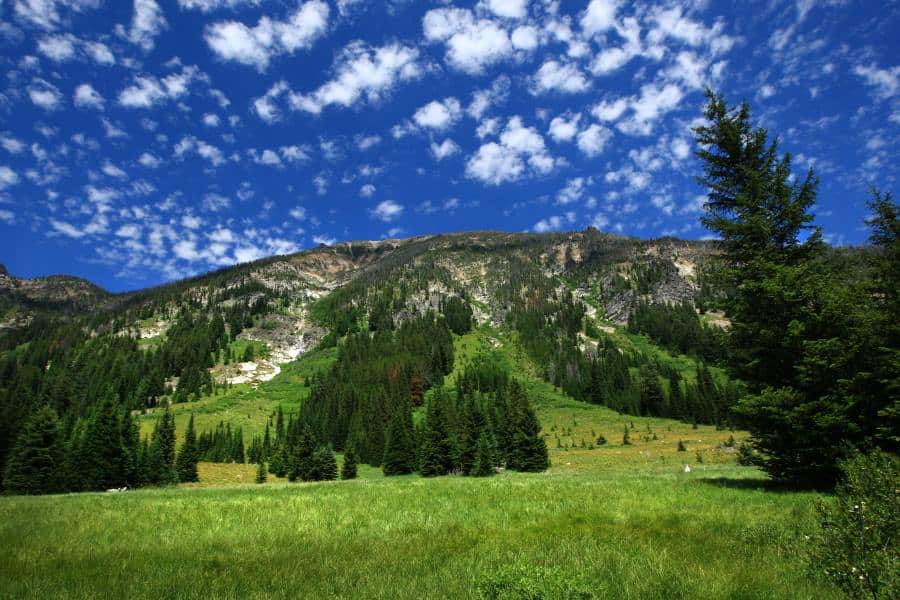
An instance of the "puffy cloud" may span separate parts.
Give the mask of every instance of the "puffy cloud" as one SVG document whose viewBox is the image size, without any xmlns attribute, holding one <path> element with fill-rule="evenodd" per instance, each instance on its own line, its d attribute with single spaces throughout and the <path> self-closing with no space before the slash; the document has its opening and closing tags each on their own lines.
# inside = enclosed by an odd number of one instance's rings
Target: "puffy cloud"
<svg viewBox="0 0 900 600">
<path fill-rule="evenodd" d="M 576 177 L 567 181 L 566 185 L 557 195 L 557 202 L 562 205 L 570 204 L 576 202 L 581 199 L 584 193 L 586 180 L 582 177 Z"/>
<path fill-rule="evenodd" d="M 471 10 L 455 8 L 440 8 L 428 11 L 423 19 L 423 29 L 426 41 L 444 43 L 446 48 L 445 59 L 448 64 L 458 70 L 471 74 L 479 74 L 487 67 L 507 59 L 513 55 L 514 49 L 507 30 L 497 23 L 489 19 L 476 19 Z"/>
<path fill-rule="evenodd" d="M 160 34 L 162 30 L 166 28 L 167 23 L 160 7 L 156 0 L 134 0 L 134 10 L 130 29 L 127 34 L 127 39 L 147 52 L 154 48 L 154 38 Z"/>
<path fill-rule="evenodd" d="M 0 190 L 4 190 L 7 188 L 17 184 L 19 180 L 17 173 L 7 166 L 0 166 Z"/>
<path fill-rule="evenodd" d="M 220 126 L 220 119 L 217 114 L 211 113 L 207 113 L 202 116 L 202 121 L 205 126 L 214 128 Z"/>
<path fill-rule="evenodd" d="M 307 212 L 305 208 L 301 206 L 297 206 L 289 211 L 290 216 L 295 219 L 300 221 L 305 220 L 307 216 Z"/>
<path fill-rule="evenodd" d="M 159 167 L 161 163 L 160 159 L 149 153 L 145 152 L 138 158 L 138 163 L 147 168 L 155 168 Z"/>
<path fill-rule="evenodd" d="M 619 3 L 617 0 L 592 0 L 582 15 L 580 21 L 581 27 L 585 34 L 589 36 L 602 33 L 614 27 L 616 23 L 616 14 Z"/>
<path fill-rule="evenodd" d="M 619 122 L 618 127 L 621 132 L 631 135 L 647 135 L 651 134 L 656 123 L 660 118 L 678 107 L 685 94 L 677 84 L 668 83 L 661 87 L 654 84 L 647 84 L 642 86 L 640 96 L 629 98 L 628 107 L 633 113 L 626 119 Z"/>
<path fill-rule="evenodd" d="M 551 121 L 548 131 L 549 135 L 557 142 L 567 142 L 572 140 L 578 132 L 578 125 L 581 118 L 581 114 L 567 115 L 555 116 Z"/>
<path fill-rule="evenodd" d="M 174 157 L 181 159 L 187 154 L 195 153 L 208 161 L 214 166 L 221 166 L 225 161 L 223 154 L 219 148 L 193 136 L 185 136 L 174 146 Z"/>
<path fill-rule="evenodd" d="M 613 46 L 605 47 L 594 59 L 591 65 L 591 70 L 594 75 L 602 76 L 616 71 L 623 67 L 636 57 L 645 53 L 640 38 L 641 30 L 637 19 L 629 17 L 623 20 L 621 25 L 616 30 L 621 37 L 625 39 L 625 43 L 621 47 Z"/>
<path fill-rule="evenodd" d="M 276 167 L 282 167 L 282 162 L 280 156 L 275 152 L 270 149 L 264 149 L 262 153 L 258 153 L 255 149 L 251 149 L 250 154 L 253 161 L 257 164 Z"/>
<path fill-rule="evenodd" d="M 67 222 L 50 218 L 50 223 L 55 233 L 64 235 L 71 238 L 76 239 L 84 237 L 86 234 L 80 229 Z"/>
<path fill-rule="evenodd" d="M 379 144 L 382 140 L 381 136 L 375 135 L 370 135 L 368 136 L 357 136 L 355 139 L 355 143 L 357 147 L 360 151 L 366 151 Z"/>
<path fill-rule="evenodd" d="M 74 93 L 73 100 L 75 106 L 79 107 L 88 108 L 103 109 L 105 101 L 103 97 L 89 84 L 81 84 L 76 89 Z"/>
<path fill-rule="evenodd" d="M 116 60 L 114 55 L 105 43 L 93 41 L 95 42 L 86 42 L 84 45 L 84 50 L 93 61 L 101 65 L 111 65 L 115 64 Z"/>
<path fill-rule="evenodd" d="M 280 111 L 275 101 L 289 89 L 287 84 L 284 80 L 280 80 L 271 86 L 263 96 L 255 99 L 252 104 L 253 109 L 259 118 L 268 123 L 272 123 L 276 121 L 280 118 Z"/>
<path fill-rule="evenodd" d="M 568 212 L 561 216 L 557 215 L 551 216 L 541 220 L 536 223 L 533 228 L 534 232 L 542 233 L 561 230 L 564 226 L 572 224 L 575 222 L 575 212 Z"/>
<path fill-rule="evenodd" d="M 77 12 L 99 7 L 103 0 L 16 0 L 13 6 L 16 15 L 19 19 L 46 30 L 52 30 L 58 28 L 62 23 L 63 19 L 60 8 Z"/>
<path fill-rule="evenodd" d="M 291 163 L 298 162 L 303 162 L 309 160 L 308 148 L 298 145 L 292 145 L 288 146 L 283 146 L 279 148 L 280 155 L 285 160 L 283 161 Z"/>
<path fill-rule="evenodd" d="M 327 31 L 330 8 L 326 2 L 319 0 L 310 0 L 300 5 L 285 21 L 273 20 L 266 16 L 261 17 L 256 26 L 249 27 L 238 21 L 225 21 L 212 24 L 207 27 L 204 37 L 211 50 L 221 59 L 256 67 L 259 71 L 264 71 L 274 57 L 284 54 L 292 54 L 298 50 L 310 48 Z"/>
<path fill-rule="evenodd" d="M 367 198 L 371 197 L 375 194 L 376 190 L 375 186 L 369 183 L 363 185 L 360 189 L 359 194 L 362 197 Z"/>
<path fill-rule="evenodd" d="M 42 109 L 50 111 L 60 108 L 63 97 L 59 90 L 52 84 L 42 79 L 34 79 L 28 87 L 28 92 L 31 102 Z"/>
<path fill-rule="evenodd" d="M 528 6 L 529 0 L 482 0 L 481 5 L 497 16 L 505 18 L 516 19 L 520 19 L 525 18 L 528 14 Z"/>
<path fill-rule="evenodd" d="M 289 97 L 292 108 L 312 113 L 319 114 L 326 106 L 335 105 L 348 107 L 363 99 L 376 102 L 389 93 L 397 82 L 417 78 L 422 72 L 417 62 L 420 53 L 416 48 L 394 43 L 373 49 L 360 42 L 352 42 L 340 54 L 335 69 L 335 77 L 310 94 L 289 93 Z"/>
<path fill-rule="evenodd" d="M 75 46 L 77 39 L 70 34 L 62 34 L 60 35 L 52 35 L 46 36 L 40 39 L 37 46 L 38 52 L 51 59 L 57 62 L 61 62 L 70 60 L 74 58 L 76 53 Z"/>
<path fill-rule="evenodd" d="M 612 133 L 609 129 L 597 124 L 591 124 L 590 126 L 578 133 L 577 140 L 577 146 L 587 157 L 592 158 L 600 154 L 603 150 L 606 144 L 612 138 Z"/>
<path fill-rule="evenodd" d="M 690 46 L 694 47 L 706 45 L 714 55 L 726 52 L 732 48 L 736 40 L 722 32 L 725 23 L 720 19 L 710 28 L 683 15 L 683 10 L 680 6 L 676 5 L 669 8 L 660 7 L 654 10 L 650 16 L 650 21 L 655 24 L 646 37 L 651 44 L 661 44 L 668 38 L 674 39 Z"/>
<path fill-rule="evenodd" d="M 575 93 L 583 92 L 590 88 L 591 84 L 575 63 L 562 64 L 552 59 L 545 62 L 539 69 L 533 78 L 532 93 L 537 94 L 550 92 Z"/>
<path fill-rule="evenodd" d="M 108 161 L 106 161 L 101 168 L 102 172 L 108 176 L 116 178 L 123 179 L 127 178 L 127 175 L 125 171 Z"/>
<path fill-rule="evenodd" d="M 459 146 L 452 140 L 448 138 L 444 140 L 441 144 L 431 143 L 431 150 L 436 160 L 440 161 L 446 158 L 457 154 L 460 150 Z"/>
<path fill-rule="evenodd" d="M 0 136 L 0 144 L 5 150 L 11 154 L 20 154 L 24 149 L 25 145 L 22 141 L 10 136 L 2 135 L 4 136 Z"/>
<path fill-rule="evenodd" d="M 450 97 L 442 101 L 434 100 L 418 109 L 414 115 L 413 120 L 419 127 L 433 129 L 441 131 L 446 129 L 458 120 L 461 114 L 461 108 L 460 104 L 456 98 Z"/>
<path fill-rule="evenodd" d="M 118 103 L 122 106 L 129 108 L 148 108 L 165 101 L 177 99 L 187 94 L 191 83 L 197 79 L 201 79 L 205 77 L 195 66 L 183 67 L 181 72 L 171 74 L 161 79 L 151 76 L 135 76 L 132 85 L 127 87 L 120 92 L 118 98 Z"/>
<path fill-rule="evenodd" d="M 381 202 L 374 208 L 370 211 L 373 217 L 381 220 L 385 222 L 390 222 L 402 215 L 404 208 L 402 205 L 392 200 L 386 200 Z"/>
<path fill-rule="evenodd" d="M 505 101 L 508 95 L 510 86 L 510 79 L 506 75 L 502 75 L 494 80 L 490 88 L 479 90 L 473 93 L 472 101 L 467 109 L 467 113 L 474 119 L 480 119 L 491 107 L 496 105 Z"/>
<path fill-rule="evenodd" d="M 879 68 L 876 64 L 870 65 L 858 65 L 853 69 L 854 74 L 862 78 L 866 84 L 873 88 L 876 96 L 882 99 L 887 99 L 897 95 L 900 90 L 900 66 L 885 69 Z"/>
<path fill-rule="evenodd" d="M 259 5 L 262 0 L 178 0 L 179 6 L 184 9 L 195 9 L 205 13 L 224 8 L 236 8 L 245 5 Z"/>
<path fill-rule="evenodd" d="M 548 174 L 556 163 L 546 150 L 543 138 L 534 128 L 524 126 L 519 116 L 513 116 L 508 122 L 500 136 L 499 143 L 493 142 L 482 145 L 476 153 L 468 161 L 466 167 L 466 175 L 492 185 L 515 181 L 521 178 L 528 167 L 538 174 Z"/>
<path fill-rule="evenodd" d="M 628 108 L 629 104 L 627 99 L 621 98 L 613 101 L 607 101 L 605 100 L 594 106 L 591 110 L 592 115 L 598 120 L 603 122 L 616 121 L 623 115 Z"/>
</svg>

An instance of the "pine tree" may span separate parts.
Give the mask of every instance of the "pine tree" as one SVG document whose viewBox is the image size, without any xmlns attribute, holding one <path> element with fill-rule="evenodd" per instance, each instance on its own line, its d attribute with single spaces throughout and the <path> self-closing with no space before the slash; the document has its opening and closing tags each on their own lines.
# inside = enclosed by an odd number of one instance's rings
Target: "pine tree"
<svg viewBox="0 0 900 600">
<path fill-rule="evenodd" d="M 178 454 L 176 463 L 178 474 L 178 478 L 180 482 L 197 482 L 199 479 L 197 468 L 197 463 L 199 459 L 199 450 L 194 425 L 194 419 L 193 414 L 191 414 L 186 432 L 184 441 Z"/>
<path fill-rule="evenodd" d="M 121 487 L 127 485 L 127 454 L 122 437 L 121 413 L 115 393 L 110 386 L 106 392 L 101 403 L 88 423 L 85 433 L 82 451 L 82 461 L 80 475 L 83 483 L 81 487 L 88 490 L 102 490 Z"/>
<path fill-rule="evenodd" d="M 54 410 L 47 405 L 36 411 L 25 423 L 6 464 L 3 485 L 6 492 L 18 494 L 42 494 L 62 491 L 64 484 L 60 470 L 64 455 L 64 447 L 59 420 Z"/>
<path fill-rule="evenodd" d="M 344 454 L 344 458 L 341 470 L 341 479 L 346 480 L 355 479 L 357 476 L 357 461 L 354 449 L 352 445 L 348 445 L 345 449 Z"/>
<path fill-rule="evenodd" d="M 423 476 L 439 476 L 448 474 L 452 468 L 452 445 L 448 425 L 447 406 L 449 399 L 442 389 L 434 394 L 427 404 L 424 430 L 420 455 L 420 471 Z"/>
<path fill-rule="evenodd" d="M 623 439 L 623 445 L 631 445 L 632 443 L 630 439 L 630 433 L 627 424 L 624 428 Z"/>
<path fill-rule="evenodd" d="M 384 457 L 382 461 L 382 468 L 385 475 L 390 476 L 412 473 L 416 466 L 416 450 L 413 437 L 411 414 L 408 407 L 403 407 L 393 418 L 388 429 L 388 436 L 385 446 Z"/>
<path fill-rule="evenodd" d="M 304 480 L 309 481 L 322 481 L 335 480 L 338 475 L 338 471 L 337 462 L 334 453 L 330 447 L 324 446 L 318 448 L 314 453 L 312 457 L 311 467 Z"/>
<path fill-rule="evenodd" d="M 495 473 L 494 468 L 495 460 L 493 442 L 488 432 L 484 432 L 478 439 L 474 463 L 469 473 L 470 475 L 478 477 L 490 476 Z"/>
<path fill-rule="evenodd" d="M 170 485 L 178 482 L 178 476 L 175 466 L 175 428 L 174 417 L 167 406 L 158 420 L 154 430 L 148 453 L 147 472 L 150 483 L 160 485 Z"/>
<path fill-rule="evenodd" d="M 265 461 L 260 461 L 258 465 L 255 481 L 258 484 L 262 484 L 266 482 L 268 472 Z"/>
<path fill-rule="evenodd" d="M 276 443 L 269 466 L 270 466 L 270 472 L 279 477 L 286 477 L 288 470 L 285 442 Z"/>
<path fill-rule="evenodd" d="M 540 425 L 524 391 L 520 384 L 513 382 L 510 386 L 509 398 L 510 408 L 508 416 L 512 421 L 513 434 L 511 448 L 509 455 L 508 467 L 518 471 L 533 472 L 546 470 L 549 465 L 548 451 L 545 440 L 540 434 Z"/>
<path fill-rule="evenodd" d="M 290 453 L 290 465 L 288 471 L 288 479 L 293 482 L 299 479 L 305 481 L 312 480 L 315 468 L 313 457 L 315 450 L 315 441 L 311 428 L 307 425 L 303 425 L 297 438 L 297 440 Z"/>
<path fill-rule="evenodd" d="M 124 474 L 127 485 L 131 487 L 137 487 L 141 485 L 142 481 L 141 445 L 139 424 L 133 419 L 130 410 L 125 410 L 123 414 L 121 432 L 125 461 Z"/>
</svg>

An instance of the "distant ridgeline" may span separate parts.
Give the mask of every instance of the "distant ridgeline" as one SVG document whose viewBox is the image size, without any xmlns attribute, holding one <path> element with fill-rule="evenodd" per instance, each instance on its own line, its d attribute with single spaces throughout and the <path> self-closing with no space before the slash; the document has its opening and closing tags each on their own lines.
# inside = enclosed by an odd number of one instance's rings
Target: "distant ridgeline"
<svg viewBox="0 0 900 600">
<path fill-rule="evenodd" d="M 741 389 L 705 366 L 722 360 L 721 334 L 700 324 L 691 302 L 714 308 L 724 294 L 712 277 L 715 254 L 710 245 L 668 239 L 648 242 L 587 231 L 578 233 L 537 235 L 482 232 L 323 247 L 288 257 L 276 257 L 136 293 L 112 295 L 73 278 L 22 280 L 0 273 L 0 296 L 9 317 L 0 331 L 0 462 L 5 491 L 27 493 L 163 484 L 196 479 L 196 461 L 264 462 L 274 473 L 297 479 L 328 478 L 335 472 L 333 451 L 345 452 L 345 461 L 380 465 L 388 474 L 491 474 L 495 467 L 535 471 L 547 467 L 546 450 L 526 392 L 489 354 L 470 365 L 458 365 L 452 387 L 443 380 L 454 368 L 453 338 L 480 324 L 509 332 L 544 378 L 574 398 L 635 415 L 667 416 L 700 423 L 730 424 L 729 408 Z M 224 422 L 212 431 L 184 432 L 184 448 L 175 448 L 174 420 L 165 407 L 215 395 L 230 385 L 222 374 L 229 366 L 254 359 L 245 339 L 296 339 L 299 331 L 323 347 L 338 347 L 336 363 L 312 378 L 310 395 L 298 414 L 285 416 L 274 405 L 265 434 L 245 443 L 241 429 Z M 598 326 L 599 319 L 623 323 L 631 316 L 631 331 L 644 334 L 661 346 L 696 358 L 678 365 L 659 352 L 624 346 Z M 140 440 L 134 418 L 139 410 L 159 413 L 155 434 Z M 42 293 L 66 301 L 66 310 L 42 309 Z M 689 261 L 695 280 L 675 267 Z"/>
</svg>

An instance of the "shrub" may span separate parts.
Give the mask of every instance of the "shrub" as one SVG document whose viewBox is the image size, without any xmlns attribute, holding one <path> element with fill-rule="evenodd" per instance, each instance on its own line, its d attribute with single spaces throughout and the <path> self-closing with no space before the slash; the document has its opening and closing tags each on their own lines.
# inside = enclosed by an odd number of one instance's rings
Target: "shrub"
<svg viewBox="0 0 900 600">
<path fill-rule="evenodd" d="M 679 440 L 677 446 L 677 451 L 680 452 L 684 452 L 686 451 L 686 447 L 682 440 Z"/>
<path fill-rule="evenodd" d="M 819 502 L 817 506 L 821 525 L 811 544 L 810 563 L 815 572 L 828 578 L 850 596 L 856 598 L 900 598 L 900 487 L 900 461 L 896 456 L 878 452 L 859 454 L 839 463 L 842 479 L 836 488 L 834 501 L 830 503 Z"/>
</svg>

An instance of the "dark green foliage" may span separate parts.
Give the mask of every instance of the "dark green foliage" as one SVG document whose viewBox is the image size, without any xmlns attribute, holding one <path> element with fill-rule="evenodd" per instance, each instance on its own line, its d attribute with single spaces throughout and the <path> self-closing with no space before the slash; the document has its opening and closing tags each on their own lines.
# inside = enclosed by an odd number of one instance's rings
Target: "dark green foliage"
<svg viewBox="0 0 900 600">
<path fill-rule="evenodd" d="M 628 331 L 646 335 L 664 347 L 679 353 L 696 356 L 708 361 L 717 361 L 724 357 L 725 349 L 725 335 L 722 330 L 703 324 L 691 303 L 684 303 L 677 305 L 651 303 L 640 301 L 633 309 L 628 318 Z"/>
<path fill-rule="evenodd" d="M 301 427 L 299 431 L 295 436 L 290 436 L 295 439 L 290 445 L 289 453 L 290 461 L 288 472 L 288 479 L 293 482 L 299 479 L 305 481 L 311 481 L 316 468 L 313 461 L 316 445 L 311 428 L 307 425 Z"/>
<path fill-rule="evenodd" d="M 810 555 L 813 572 L 831 580 L 849 596 L 856 598 L 897 598 L 900 594 L 900 461 L 896 456 L 878 452 L 859 454 L 840 462 L 841 480 L 837 487 L 833 502 L 819 502 L 820 529 L 812 540 Z"/>
<path fill-rule="evenodd" d="M 456 296 L 449 296 L 441 302 L 440 310 L 446 321 L 448 328 L 454 333 L 458 335 L 462 335 L 468 332 L 472 326 L 472 310 L 468 303 L 463 299 Z"/>
<path fill-rule="evenodd" d="M 59 420 L 54 410 L 48 406 L 44 406 L 32 415 L 24 425 L 11 454 L 4 475 L 3 486 L 6 493 L 23 494 L 40 494 L 51 493 L 62 490 L 64 486 L 60 469 L 64 455 L 64 448 Z"/>
<path fill-rule="evenodd" d="M 197 469 L 197 463 L 199 459 L 200 451 L 194 427 L 194 419 L 193 414 L 190 417 L 183 444 L 178 454 L 176 461 L 176 466 L 178 473 L 178 478 L 180 482 L 195 482 L 199 481 Z"/>
<path fill-rule="evenodd" d="M 622 445 L 631 445 L 632 443 L 630 439 L 630 432 L 628 427 L 627 424 L 624 428 L 623 439 Z"/>
<path fill-rule="evenodd" d="M 683 441 L 679 439 L 677 446 L 677 451 L 680 452 L 686 452 L 686 447 Z"/>
<path fill-rule="evenodd" d="M 790 155 L 780 155 L 777 141 L 770 142 L 766 130 L 751 125 L 749 105 L 732 110 L 723 99 L 710 93 L 705 115 L 709 124 L 695 129 L 705 172 L 699 181 L 709 189 L 705 226 L 721 235 L 725 263 L 724 276 L 732 290 L 726 304 L 732 325 L 729 336 L 732 371 L 746 383 L 750 391 L 734 408 L 741 425 L 750 430 L 761 466 L 774 478 L 800 485 L 832 485 L 838 474 L 836 463 L 851 449 L 876 440 L 896 450 L 896 428 L 885 423 L 896 423 L 897 382 L 900 369 L 897 359 L 897 322 L 889 303 L 880 301 L 897 295 L 873 293 L 872 286 L 883 289 L 897 268 L 884 261 L 872 282 L 860 277 L 861 265 L 850 256 L 829 255 L 817 228 L 811 225 L 818 181 L 812 171 L 793 181 Z M 876 195 L 875 221 L 871 222 L 876 252 L 896 253 L 897 211 L 890 198 Z"/>
<path fill-rule="evenodd" d="M 178 482 L 178 475 L 175 468 L 176 442 L 174 417 L 167 406 L 157 421 L 149 447 L 145 470 L 147 482 L 152 485 L 170 485 Z"/>
<path fill-rule="evenodd" d="M 511 442 L 507 457 L 507 467 L 518 471 L 535 472 L 546 470 L 549 466 L 549 458 L 545 440 L 540 434 L 540 425 L 523 389 L 516 381 L 510 385 L 509 394 L 509 407 L 506 419 L 506 425 L 511 433 Z"/>
<path fill-rule="evenodd" d="M 573 574 L 565 573 L 558 567 L 546 567 L 525 563 L 513 565 L 506 565 L 492 573 L 478 584 L 478 598 L 486 600 L 590 600 L 601 596 L 595 595 L 590 586 Z"/>
<path fill-rule="evenodd" d="M 127 484 L 127 469 L 129 457 L 122 436 L 122 414 L 113 390 L 109 389 L 105 397 L 88 423 L 79 452 L 79 473 L 80 489 L 89 490 L 102 490 L 122 487 Z"/>
<path fill-rule="evenodd" d="M 416 470 L 416 446 L 414 436 L 412 420 L 410 410 L 398 411 L 389 425 L 382 467 L 385 476 L 401 475 L 411 473 Z"/>
<path fill-rule="evenodd" d="M 255 479 L 255 483 L 262 484 L 266 482 L 268 473 L 267 466 L 264 461 L 259 461 Z"/>
<path fill-rule="evenodd" d="M 214 462 L 225 463 L 229 462 L 244 463 L 246 458 L 242 428 L 232 429 L 230 423 L 220 422 L 214 431 L 201 432 L 197 442 L 199 460 L 207 462 Z"/>
<path fill-rule="evenodd" d="M 489 432 L 484 432 L 478 439 L 475 458 L 472 468 L 469 474 L 477 477 L 481 477 L 495 475 L 494 466 L 496 462 L 494 442 Z"/>
<path fill-rule="evenodd" d="M 342 480 L 347 480 L 356 479 L 357 475 L 357 461 L 355 451 L 352 445 L 350 445 L 345 449 L 343 461 L 340 474 Z"/>
<path fill-rule="evenodd" d="M 449 474 L 453 468 L 453 445 L 450 429 L 450 397 L 442 390 L 438 390 L 429 401 L 426 408 L 426 413 L 420 448 L 420 471 L 423 476 L 439 476 Z"/>
<path fill-rule="evenodd" d="M 323 446 L 318 448 L 314 453 L 312 459 L 312 467 L 304 480 L 309 481 L 324 481 L 337 479 L 338 473 L 338 468 L 336 459 L 333 451 L 328 447 Z"/>
</svg>

